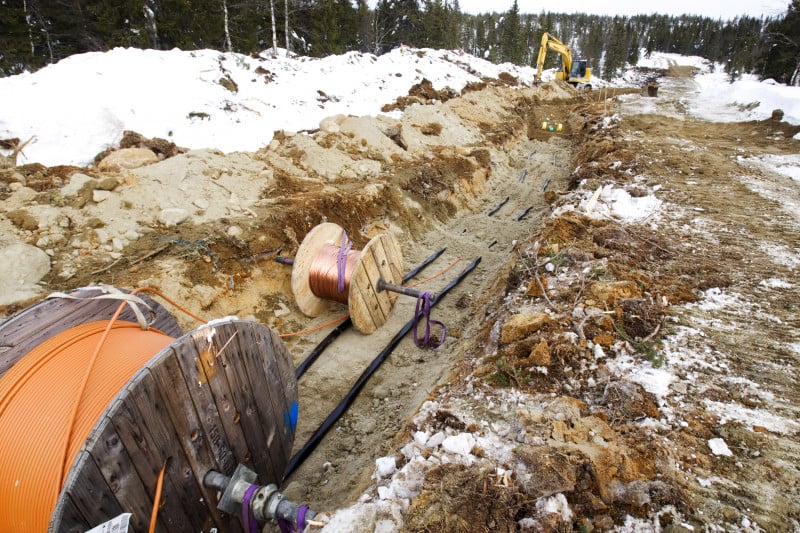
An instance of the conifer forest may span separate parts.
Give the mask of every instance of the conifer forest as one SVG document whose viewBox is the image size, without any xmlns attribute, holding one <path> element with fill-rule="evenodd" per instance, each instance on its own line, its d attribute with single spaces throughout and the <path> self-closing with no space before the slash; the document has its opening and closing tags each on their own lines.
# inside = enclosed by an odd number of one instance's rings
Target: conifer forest
<svg viewBox="0 0 800 533">
<path fill-rule="evenodd" d="M 373 8 L 364 0 L 0 0 L 0 77 L 37 69 L 74 54 L 123 47 L 159 49 L 213 49 L 249 54 L 271 49 L 317 57 L 354 51 L 379 55 L 401 45 L 424 48 L 458 49 L 496 63 L 535 64 L 541 33 L 548 31 L 570 46 L 574 56 L 588 59 L 596 75 L 610 80 L 629 63 L 635 63 L 641 54 L 658 51 L 701 56 L 723 65 L 732 80 L 746 72 L 792 85 L 800 84 L 800 0 L 791 0 L 783 17 L 773 18 L 738 17 L 730 21 L 696 16 L 639 15 L 631 17 L 557 13 L 553 12 L 521 13 L 516 2 L 505 12 L 489 12 L 473 15 L 462 13 L 458 0 L 379 0 Z M 550 54 L 548 67 L 557 66 L 557 54 Z"/>
</svg>

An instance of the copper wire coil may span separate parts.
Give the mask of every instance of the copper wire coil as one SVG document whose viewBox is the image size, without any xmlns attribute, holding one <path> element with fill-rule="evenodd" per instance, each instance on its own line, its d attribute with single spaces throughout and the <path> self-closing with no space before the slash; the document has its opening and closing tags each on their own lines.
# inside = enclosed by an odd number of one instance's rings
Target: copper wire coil
<svg viewBox="0 0 800 533">
<path fill-rule="evenodd" d="M 313 294 L 322 299 L 335 301 L 347 304 L 351 277 L 361 253 L 361 250 L 351 250 L 347 253 L 344 277 L 344 290 L 339 293 L 338 286 L 339 275 L 338 270 L 338 258 L 340 250 L 339 246 L 327 244 L 321 248 L 314 259 L 309 270 L 309 286 Z"/>
</svg>

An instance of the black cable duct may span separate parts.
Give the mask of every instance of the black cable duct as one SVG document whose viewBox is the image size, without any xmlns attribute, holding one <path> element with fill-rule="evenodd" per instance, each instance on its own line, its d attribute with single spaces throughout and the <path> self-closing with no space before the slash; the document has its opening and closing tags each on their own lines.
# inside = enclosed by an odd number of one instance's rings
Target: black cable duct
<svg viewBox="0 0 800 533">
<path fill-rule="evenodd" d="M 314 450 L 331 428 L 346 411 L 355 399 L 371 376 L 392 352 L 404 337 L 413 327 L 418 317 L 415 316 L 393 337 L 389 343 L 362 373 L 345 397 L 318 428 L 302 448 L 289 460 L 284 473 L 284 478 L 288 478 L 297 468 Z M 435 306 L 449 291 L 460 283 L 481 261 L 480 256 L 471 263 L 455 278 L 432 298 L 431 307 Z"/>
</svg>

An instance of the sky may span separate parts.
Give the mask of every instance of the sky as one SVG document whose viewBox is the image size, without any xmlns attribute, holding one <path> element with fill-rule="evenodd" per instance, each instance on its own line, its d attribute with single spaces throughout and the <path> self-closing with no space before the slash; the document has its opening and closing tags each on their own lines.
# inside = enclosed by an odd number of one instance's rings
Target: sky
<svg viewBox="0 0 800 533">
<path fill-rule="evenodd" d="M 467 83 L 481 81 L 473 73 L 496 79 L 504 70 L 530 86 L 536 69 L 508 64 L 497 65 L 464 53 L 432 50 L 419 54 L 413 49 L 396 49 L 379 57 L 354 52 L 325 58 L 287 57 L 283 54 L 257 59 L 242 54 L 227 54 L 211 50 L 167 51 L 116 48 L 110 51 L 74 55 L 32 73 L 0 78 L 0 139 L 32 139 L 19 157 L 18 163 L 89 165 L 96 154 L 119 142 L 125 130 L 133 130 L 147 137 L 166 138 L 185 148 L 215 148 L 224 152 L 257 150 L 268 144 L 277 130 L 295 131 L 316 129 L 323 118 L 337 114 L 378 115 L 382 106 L 409 92 L 409 87 L 427 77 L 436 89 L 451 88 L 460 91 Z M 721 69 L 713 73 L 705 60 L 665 54 L 640 59 L 640 66 L 666 68 L 670 61 L 704 67 L 706 72 L 698 77 L 697 112 L 719 120 L 767 119 L 774 108 L 783 108 L 787 122 L 800 123 L 800 88 L 761 83 L 749 76 L 729 86 Z M 225 77 L 236 83 L 238 90 L 232 93 L 218 82 Z M 733 103 L 761 102 L 743 114 Z M 592 80 L 595 88 L 609 83 L 624 84 L 625 78 L 610 81 Z M 544 71 L 543 80 L 553 79 L 553 71 Z"/>
<path fill-rule="evenodd" d="M 551 3 L 540 0 L 518 0 L 519 12 L 537 14 L 543 11 L 608 15 L 625 15 L 648 14 L 655 12 L 671 15 L 694 14 L 715 18 L 730 19 L 743 14 L 754 16 L 778 16 L 784 14 L 791 0 L 701 0 L 674 0 L 664 1 L 628 0 L 560 0 Z M 513 0 L 459 0 L 460 10 L 465 13 L 476 14 L 490 11 L 505 12 L 513 5 Z M 374 6 L 377 0 L 371 0 L 370 4 Z"/>
</svg>

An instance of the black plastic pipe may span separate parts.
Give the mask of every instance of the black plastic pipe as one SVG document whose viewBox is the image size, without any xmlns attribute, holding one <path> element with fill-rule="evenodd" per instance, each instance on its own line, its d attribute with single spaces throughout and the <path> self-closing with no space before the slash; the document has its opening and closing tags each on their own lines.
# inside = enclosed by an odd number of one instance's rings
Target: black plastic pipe
<svg viewBox="0 0 800 533">
<path fill-rule="evenodd" d="M 527 208 L 516 218 L 516 221 L 520 221 L 530 212 L 533 207 L 534 206 L 531 206 Z"/>
<path fill-rule="evenodd" d="M 309 354 L 306 358 L 296 369 L 296 379 L 300 378 L 332 342 L 352 325 L 351 319 L 347 318 L 329 333 Z M 403 277 L 403 284 L 415 276 L 439 257 L 446 251 L 446 247 L 439 250 L 427 258 Z"/>
<path fill-rule="evenodd" d="M 418 317 L 415 316 L 393 337 L 389 343 L 362 373 L 361 375 L 347 394 L 314 433 L 302 448 L 289 460 L 284 473 L 284 479 L 288 478 L 314 450 L 328 432 L 354 401 L 368 380 L 385 360 L 393 351 L 403 338 L 413 327 Z M 453 288 L 459 284 L 481 261 L 480 256 L 471 263 L 455 278 L 451 281 L 431 299 L 431 308 Z"/>
<path fill-rule="evenodd" d="M 499 203 L 495 208 L 488 213 L 488 217 L 493 215 L 502 208 L 502 206 L 506 204 L 509 200 L 510 198 L 508 195 L 504 200 Z"/>
</svg>

